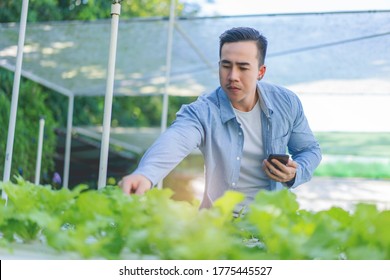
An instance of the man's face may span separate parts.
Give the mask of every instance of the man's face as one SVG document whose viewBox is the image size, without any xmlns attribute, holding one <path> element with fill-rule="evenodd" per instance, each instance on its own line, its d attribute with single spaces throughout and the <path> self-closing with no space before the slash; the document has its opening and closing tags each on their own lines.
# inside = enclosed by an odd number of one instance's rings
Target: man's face
<svg viewBox="0 0 390 280">
<path fill-rule="evenodd" d="M 221 86 L 228 96 L 233 106 L 237 109 L 243 111 L 250 111 L 257 101 L 256 86 L 257 88 L 257 80 L 262 78 L 266 69 L 264 65 L 259 67 L 258 50 L 255 41 L 241 41 L 243 42 L 225 43 L 222 47 L 219 68 L 219 77 Z"/>
</svg>

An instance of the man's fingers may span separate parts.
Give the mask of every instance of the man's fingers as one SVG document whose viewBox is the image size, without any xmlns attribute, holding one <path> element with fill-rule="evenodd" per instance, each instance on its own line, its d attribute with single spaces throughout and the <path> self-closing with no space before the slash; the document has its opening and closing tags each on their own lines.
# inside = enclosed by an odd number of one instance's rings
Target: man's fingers
<svg viewBox="0 0 390 280">
<path fill-rule="evenodd" d="M 126 184 L 122 183 L 121 187 L 122 191 L 126 194 L 130 194 L 132 193 L 132 189 L 131 184 Z"/>
<path fill-rule="evenodd" d="M 131 179 L 128 179 L 127 175 L 126 177 L 122 178 L 123 179 L 119 181 L 118 185 L 122 190 L 125 194 L 130 194 L 132 193 L 133 183 Z"/>
<path fill-rule="evenodd" d="M 298 166 L 298 164 L 294 161 L 290 159 L 289 160 L 287 164 L 288 167 L 292 167 L 297 168 Z"/>
<path fill-rule="evenodd" d="M 150 189 L 149 185 L 146 183 L 142 183 L 144 184 L 141 184 L 137 187 L 139 188 L 136 188 L 134 193 L 137 194 L 141 195 L 142 194 L 143 194 L 148 190 Z"/>
<path fill-rule="evenodd" d="M 275 159 L 274 158 L 272 161 L 278 168 L 277 168 L 270 163 L 266 160 L 264 160 L 264 168 L 263 168 L 266 174 L 273 180 L 279 182 L 287 182 L 291 180 L 291 179 L 295 177 L 296 170 L 298 166 L 296 162 L 290 159 L 287 164 L 287 166 Z"/>
<path fill-rule="evenodd" d="M 124 177 L 120 180 L 118 184 L 119 186 L 125 194 L 143 194 L 147 191 L 152 187 L 152 185 L 151 181 L 142 175 L 135 174 L 131 174 Z"/>
</svg>

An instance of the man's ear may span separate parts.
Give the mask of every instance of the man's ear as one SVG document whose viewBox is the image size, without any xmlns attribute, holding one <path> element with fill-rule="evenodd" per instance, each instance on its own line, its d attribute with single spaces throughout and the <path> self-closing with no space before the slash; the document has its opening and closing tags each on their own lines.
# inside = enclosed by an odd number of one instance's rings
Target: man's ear
<svg viewBox="0 0 390 280">
<path fill-rule="evenodd" d="M 266 64 L 265 66 L 264 64 L 260 66 L 258 73 L 258 80 L 261 80 L 264 76 L 266 72 Z"/>
</svg>

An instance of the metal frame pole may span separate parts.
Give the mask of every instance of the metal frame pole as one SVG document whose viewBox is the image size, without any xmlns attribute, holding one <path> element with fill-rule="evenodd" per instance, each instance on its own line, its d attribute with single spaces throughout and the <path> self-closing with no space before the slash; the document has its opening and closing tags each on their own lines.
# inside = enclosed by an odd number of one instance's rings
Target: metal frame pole
<svg viewBox="0 0 390 280">
<path fill-rule="evenodd" d="M 64 161 L 63 182 L 63 188 L 69 188 L 68 183 L 69 185 L 69 175 L 70 165 L 71 145 L 71 140 L 73 121 L 74 101 L 74 97 L 75 96 L 71 95 L 69 96 L 68 107 L 67 126 L 66 135 L 65 152 Z"/>
<path fill-rule="evenodd" d="M 172 52 L 173 38 L 173 34 L 175 18 L 175 1 L 177 0 L 171 0 L 170 11 L 168 31 L 168 37 L 166 53 L 166 68 L 165 85 L 165 89 L 163 97 L 163 106 L 162 115 L 161 128 L 161 132 L 165 132 L 167 125 L 168 108 L 169 98 L 169 90 L 171 70 Z"/>
<path fill-rule="evenodd" d="M 26 26 L 27 20 L 28 6 L 29 0 L 23 0 L 22 5 L 21 18 L 20 23 L 18 45 L 16 61 L 16 66 L 14 76 L 10 116 L 9 122 L 8 133 L 6 152 L 3 181 L 7 183 L 10 179 L 13 151 L 14 137 L 15 131 L 17 110 L 19 94 L 20 83 L 22 63 L 23 57 L 23 52 L 25 37 Z M 8 197 L 4 190 L 2 192 L 2 198 L 8 201 Z"/>
<path fill-rule="evenodd" d="M 37 155 L 36 162 L 35 179 L 35 183 L 37 186 L 40 182 L 41 165 L 42 159 L 42 155 L 43 141 L 44 131 L 45 121 L 44 117 L 40 117 L 39 124 L 38 142 Z"/>
<path fill-rule="evenodd" d="M 98 190 L 106 186 L 107 174 L 108 158 L 109 144 L 110 132 L 111 120 L 112 108 L 112 104 L 114 85 L 115 61 L 116 57 L 117 41 L 119 18 L 121 6 L 120 4 L 121 0 L 114 0 L 111 7 L 111 14 L 112 18 L 111 25 L 111 36 L 109 54 L 108 70 L 106 91 L 105 100 L 103 126 L 101 146 L 100 163 L 98 183 Z"/>
<path fill-rule="evenodd" d="M 168 112 L 169 94 L 169 90 L 171 70 L 172 52 L 173 38 L 173 34 L 175 18 L 175 8 L 176 0 L 171 0 L 170 11 L 168 31 L 168 37 L 166 53 L 166 68 L 165 85 L 165 89 L 163 97 L 163 103 L 161 123 L 161 134 L 165 131 L 167 127 Z M 163 183 L 164 182 L 160 181 L 157 186 L 158 190 L 163 188 Z"/>
</svg>

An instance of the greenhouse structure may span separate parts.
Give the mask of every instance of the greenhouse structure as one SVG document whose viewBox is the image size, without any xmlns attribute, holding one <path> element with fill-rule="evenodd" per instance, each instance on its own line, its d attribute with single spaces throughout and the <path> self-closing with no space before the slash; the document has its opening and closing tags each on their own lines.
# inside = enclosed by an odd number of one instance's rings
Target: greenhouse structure
<svg viewBox="0 0 390 280">
<path fill-rule="evenodd" d="M 296 92 L 301 98 L 303 103 L 310 103 L 306 113 L 314 130 L 370 130 L 389 131 L 390 127 L 378 126 L 377 119 L 384 119 L 385 103 L 389 104 L 390 82 L 390 23 L 387 12 L 346 12 L 342 13 L 323 13 L 181 18 L 175 18 L 173 22 L 168 18 L 138 18 L 119 21 L 116 55 L 115 77 L 113 96 L 128 96 L 169 95 L 196 96 L 209 92 L 218 86 L 218 36 L 226 29 L 237 26 L 249 26 L 259 29 L 267 38 L 269 43 L 266 61 L 267 71 L 264 81 L 280 84 Z M 69 97 L 68 138 L 73 128 L 72 120 L 74 96 L 104 96 L 106 92 L 111 20 L 98 20 L 89 22 L 72 21 L 68 22 L 47 22 L 27 24 L 21 75 Z M 0 24 L 0 67 L 10 70 L 15 70 L 19 24 Z M 128 142 L 123 144 L 126 150 L 140 154 L 146 149 Z M 167 53 L 170 23 L 172 23 L 172 51 L 168 66 Z M 372 104 L 379 108 L 371 115 L 362 117 L 361 110 Z M 332 116 L 326 114 L 323 104 L 334 104 Z M 353 113 L 340 119 L 346 105 Z"/>
<path fill-rule="evenodd" d="M 83 150 L 89 139 L 112 145 L 121 147 L 123 154 L 107 153 L 116 161 L 131 160 L 133 155 L 140 156 L 165 128 L 169 96 L 199 96 L 218 88 L 219 37 L 225 30 L 239 26 L 250 26 L 259 30 L 268 38 L 267 71 L 263 81 L 282 85 L 298 93 L 313 132 L 380 132 L 387 135 L 390 130 L 388 122 L 388 105 L 390 101 L 390 30 L 389 11 L 340 12 L 201 17 L 175 17 L 173 4 L 170 18 L 139 18 L 119 20 L 118 1 L 113 1 L 112 20 L 24 23 L 0 23 L 0 67 L 19 74 L 68 98 L 67 127 L 59 132 L 64 150 L 64 185 L 58 189 L 29 182 L 20 177 L 13 182 L 0 180 L 1 193 L 10 195 L 0 208 L 0 259 L 68 259 L 153 260 L 152 266 L 162 260 L 190 260 L 261 260 L 261 264 L 276 260 L 343 260 L 341 267 L 352 276 L 370 276 L 380 268 L 360 270 L 357 262 L 352 270 L 344 260 L 386 260 L 377 266 L 387 269 L 390 256 L 389 222 L 390 216 L 388 199 L 374 200 L 389 195 L 388 179 L 383 179 L 380 192 L 369 186 L 360 189 L 353 187 L 365 200 L 355 200 L 349 191 L 336 185 L 317 189 L 326 199 L 307 194 L 306 199 L 317 206 L 332 206 L 318 211 L 304 208 L 293 190 L 286 188 L 277 192 L 259 191 L 253 203 L 236 217 L 232 216 L 233 208 L 245 198 L 241 192 L 227 191 L 213 203 L 213 207 L 199 211 L 199 205 L 175 200 L 171 189 L 153 189 L 140 196 L 127 196 L 115 185 L 101 186 L 100 177 L 106 177 L 100 168 L 98 190 L 91 190 L 87 184 L 68 189 L 71 150 Z M 163 107 L 160 128 L 110 127 L 110 112 L 101 127 L 73 127 L 75 97 L 105 96 L 106 101 L 115 97 L 152 96 L 160 96 Z M 79 269 L 61 269 L 47 264 L 38 274 L 53 272 L 62 276 L 73 272 L 80 276 Z M 254 267 L 236 267 L 244 277 L 261 275 L 256 262 Z M 341 206 L 333 207 L 339 198 L 348 196 L 352 210 Z M 213 265 L 213 275 L 229 275 L 221 273 L 226 266 Z M 21 269 L 19 264 L 14 274 L 31 274 L 29 269 Z M 384 146 L 382 141 L 376 151 L 382 155 Z M 301 276 L 308 263 L 297 269 Z M 137 263 L 125 262 L 129 267 Z M 109 101 L 104 108 L 112 107 Z M 380 201 L 384 209 L 378 208 Z"/>
</svg>

